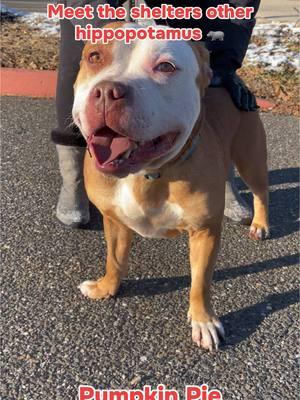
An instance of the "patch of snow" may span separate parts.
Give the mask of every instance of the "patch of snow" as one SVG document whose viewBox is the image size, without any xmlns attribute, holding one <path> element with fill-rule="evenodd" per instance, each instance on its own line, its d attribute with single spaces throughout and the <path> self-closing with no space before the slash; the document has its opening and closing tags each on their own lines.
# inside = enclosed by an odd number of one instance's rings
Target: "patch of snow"
<svg viewBox="0 0 300 400">
<path fill-rule="evenodd" d="M 258 45 L 254 43 L 250 44 L 246 55 L 245 64 L 252 65 L 262 65 L 268 70 L 272 70 L 277 71 L 281 69 L 285 66 L 289 66 L 298 69 L 300 68 L 300 58 L 299 51 L 296 52 L 289 48 L 289 44 L 294 43 L 299 43 L 300 37 L 300 29 L 291 23 L 276 23 L 274 22 L 269 24 L 257 24 L 253 32 L 253 38 L 257 37 L 262 40 L 262 44 Z"/>
<path fill-rule="evenodd" d="M 60 31 L 59 20 L 57 19 L 48 19 L 46 14 L 44 13 L 36 12 L 32 12 L 25 15 L 20 18 L 21 21 L 26 23 L 35 29 L 39 29 L 41 31 L 45 34 L 54 35 L 58 36 Z"/>
<path fill-rule="evenodd" d="M 5 6 L 1 4 L 0 9 L 1 16 L 5 16 L 13 18 L 18 18 L 19 21 L 26 23 L 35 29 L 39 30 L 46 35 L 54 35 L 58 36 L 60 31 L 59 23 L 59 19 L 48 19 L 46 13 L 38 12 L 24 12 L 11 8 Z"/>
</svg>

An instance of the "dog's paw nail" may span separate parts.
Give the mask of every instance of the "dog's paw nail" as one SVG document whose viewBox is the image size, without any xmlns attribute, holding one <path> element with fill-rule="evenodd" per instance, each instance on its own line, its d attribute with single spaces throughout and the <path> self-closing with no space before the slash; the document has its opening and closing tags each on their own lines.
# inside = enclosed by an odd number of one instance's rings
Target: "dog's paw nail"
<svg viewBox="0 0 300 400">
<path fill-rule="evenodd" d="M 79 288 L 84 296 L 88 297 L 92 299 L 106 299 L 112 296 L 117 292 L 119 284 L 113 281 L 113 282 L 108 279 L 104 278 L 100 279 L 96 281 L 89 281 L 91 280 L 85 281 L 79 285 Z"/>
<path fill-rule="evenodd" d="M 214 349 L 218 350 L 220 342 L 219 335 L 224 339 L 225 334 L 224 329 L 220 321 L 214 318 L 213 320 L 205 323 L 193 321 L 192 324 L 192 336 L 193 342 L 197 344 L 198 346 L 210 351 L 211 353 Z"/>
<path fill-rule="evenodd" d="M 256 226 L 251 226 L 250 230 L 250 234 L 251 238 L 259 240 L 263 239 L 262 238 L 262 229 L 260 228 L 254 227 Z"/>
<path fill-rule="evenodd" d="M 90 289 L 91 291 L 91 286 L 93 286 L 94 282 L 89 280 L 82 282 L 79 286 L 78 284 L 78 288 L 85 297 L 89 297 Z"/>
<path fill-rule="evenodd" d="M 217 328 L 218 334 L 222 340 L 223 342 L 225 339 L 225 332 L 224 328 L 222 324 L 219 320 L 215 319 L 213 319 L 213 322 L 216 328 Z"/>
<path fill-rule="evenodd" d="M 258 225 L 252 224 L 249 231 L 249 236 L 251 239 L 258 240 L 262 240 L 266 239 L 269 235 L 269 232 L 267 228 L 256 226 Z"/>
</svg>

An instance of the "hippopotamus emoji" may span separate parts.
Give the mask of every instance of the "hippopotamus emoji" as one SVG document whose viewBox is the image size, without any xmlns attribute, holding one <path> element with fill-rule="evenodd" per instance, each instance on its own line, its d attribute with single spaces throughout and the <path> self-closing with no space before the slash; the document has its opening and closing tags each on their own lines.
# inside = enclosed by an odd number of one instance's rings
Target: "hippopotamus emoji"
<svg viewBox="0 0 300 400">
<path fill-rule="evenodd" d="M 211 38 L 212 41 L 214 41 L 218 40 L 223 41 L 224 39 L 224 32 L 220 31 L 210 31 L 207 35 L 207 37 Z"/>
</svg>

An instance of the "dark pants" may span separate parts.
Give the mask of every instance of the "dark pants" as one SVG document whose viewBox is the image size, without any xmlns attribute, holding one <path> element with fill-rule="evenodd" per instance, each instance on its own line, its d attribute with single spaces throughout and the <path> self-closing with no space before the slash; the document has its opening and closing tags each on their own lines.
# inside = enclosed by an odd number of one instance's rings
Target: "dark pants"
<svg viewBox="0 0 300 400">
<path fill-rule="evenodd" d="M 86 146 L 86 143 L 78 128 L 73 125 L 69 126 L 72 122 L 72 108 L 74 96 L 73 93 L 73 86 L 78 73 L 82 50 L 84 46 L 83 42 L 74 41 L 74 27 L 69 20 L 62 20 L 61 25 L 60 60 L 58 74 L 56 100 L 56 108 L 58 128 L 52 131 L 52 139 L 55 144 L 59 144 L 75 146 Z"/>
<path fill-rule="evenodd" d="M 86 146 L 86 142 L 76 127 L 70 125 L 72 121 L 73 87 L 79 68 L 79 64 L 83 47 L 83 43 L 74 41 L 74 27 L 71 22 L 67 20 L 62 20 L 61 26 L 60 62 L 58 76 L 56 101 L 58 128 L 52 131 L 52 139 L 54 143 L 59 144 L 75 146 Z M 213 41 L 209 40 L 205 41 L 206 45 L 211 55 L 211 65 L 214 72 L 216 73 L 224 71 L 234 71 L 240 67 L 245 56 L 255 22 L 254 18 L 250 20 L 211 20 L 204 18 L 200 20 L 169 20 L 168 23 L 171 27 L 198 27 L 202 29 L 204 39 L 209 31 L 224 31 L 224 41 Z M 187 3 L 167 0 L 163 2 L 177 6 L 199 6 L 204 10 L 203 15 L 207 7 L 228 3 L 235 7 L 240 6 L 254 6 L 256 14 L 261 0 L 204 0 L 200 2 L 197 0 L 190 1 Z M 77 6 L 95 2 L 95 1 L 77 0 L 72 2 Z M 161 5 L 157 0 L 146 0 L 147 4 L 152 7 Z M 102 25 L 103 21 L 96 20 L 94 26 Z M 99 5 L 103 1 L 96 1 Z M 60 1 L 64 3 L 68 3 L 68 1 Z"/>
<path fill-rule="evenodd" d="M 92 21 L 83 20 L 61 20 L 60 24 L 61 32 L 59 59 L 59 65 L 57 85 L 56 96 L 56 105 L 57 121 L 58 127 L 51 132 L 52 141 L 56 144 L 85 147 L 87 143 L 76 126 L 72 125 L 72 109 L 74 97 L 73 86 L 79 70 L 79 66 L 84 43 L 75 41 L 75 30 L 73 24 L 85 25 Z M 113 6 L 117 5 L 116 0 L 59 0 L 58 3 L 62 3 L 66 6 L 71 6 L 75 7 L 90 4 L 96 8 L 97 5 L 102 4 L 109 3 Z M 104 25 L 105 21 L 99 19 L 91 22 L 94 27 L 100 27 Z"/>
</svg>

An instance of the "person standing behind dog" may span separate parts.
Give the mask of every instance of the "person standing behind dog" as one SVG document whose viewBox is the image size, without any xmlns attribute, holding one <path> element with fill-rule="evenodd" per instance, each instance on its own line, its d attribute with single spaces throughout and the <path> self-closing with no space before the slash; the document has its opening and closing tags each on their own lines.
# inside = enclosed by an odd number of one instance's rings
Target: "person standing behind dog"
<svg viewBox="0 0 300 400">
<path fill-rule="evenodd" d="M 83 161 L 86 149 L 86 143 L 78 128 L 72 122 L 73 86 L 76 79 L 84 43 L 75 41 L 74 26 L 78 24 L 85 27 L 88 23 L 96 27 L 103 27 L 108 21 L 95 18 L 94 20 L 60 20 L 61 33 L 59 65 L 56 100 L 57 120 L 58 127 L 51 132 L 51 137 L 56 146 L 62 183 L 56 210 L 57 219 L 68 227 L 75 228 L 88 223 L 90 218 L 89 211 L 89 202 L 85 191 L 83 179 Z M 197 27 L 202 29 L 206 47 L 210 51 L 213 76 L 210 86 L 215 87 L 222 86 L 228 90 L 235 105 L 240 109 L 246 111 L 253 111 L 257 109 L 255 97 L 236 74 L 236 70 L 241 67 L 251 36 L 255 21 L 255 16 L 261 0 L 248 0 L 224 1 L 202 0 L 201 5 L 204 16 L 206 8 L 220 4 L 228 3 L 234 7 L 254 7 L 253 19 L 249 20 L 211 20 L 205 17 L 200 20 L 178 20 L 156 21 L 174 28 L 193 28 Z M 226 183 L 225 204 L 224 214 L 233 221 L 243 224 L 250 222 L 252 215 L 251 211 L 240 195 L 234 183 L 234 170 L 232 166 Z M 98 5 L 107 3 L 114 7 L 122 5 L 125 0 L 59 0 L 66 6 L 79 7 L 90 3 L 95 9 Z M 159 7 L 163 2 L 175 6 L 200 6 L 196 0 L 185 2 L 166 1 L 146 0 L 146 4 L 150 7 Z M 208 33 L 218 31 L 224 33 L 223 40 L 211 40 Z"/>
</svg>

